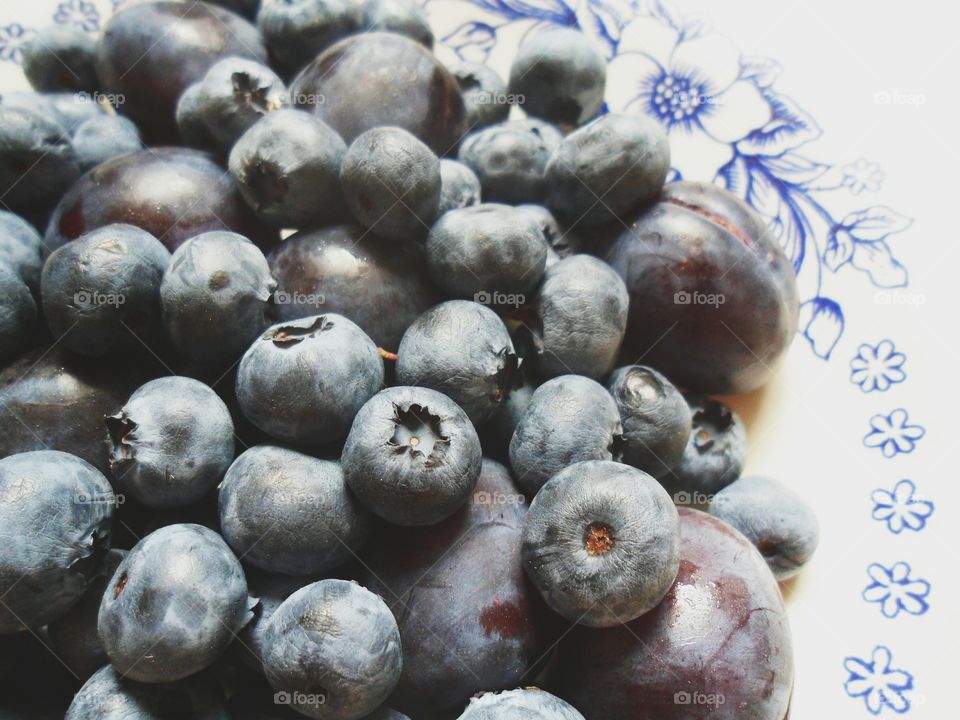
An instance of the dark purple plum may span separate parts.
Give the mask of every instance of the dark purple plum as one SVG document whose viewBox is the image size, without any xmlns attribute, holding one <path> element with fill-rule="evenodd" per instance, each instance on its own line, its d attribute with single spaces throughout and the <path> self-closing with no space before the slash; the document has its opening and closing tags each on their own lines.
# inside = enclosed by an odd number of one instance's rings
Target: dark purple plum
<svg viewBox="0 0 960 720">
<path fill-rule="evenodd" d="M 433 713 L 457 709 L 479 690 L 508 689 L 534 677 L 536 664 L 547 648 L 554 630 L 549 612 L 523 573 L 520 557 L 520 536 L 527 505 L 505 467 L 485 458 L 477 485 L 466 505 L 439 525 L 417 530 L 384 528 L 363 556 L 365 567 L 360 581 L 382 596 L 398 618 L 404 653 L 404 671 L 388 704 L 417 717 L 433 717 Z"/>
<path fill-rule="evenodd" d="M 114 15 L 105 26 L 97 47 L 97 72 L 105 92 L 124 97 L 119 109 L 135 121 L 146 138 L 154 142 L 168 142 L 177 139 L 175 114 L 178 98 L 187 87 L 200 79 L 209 67 L 225 56 L 236 56 L 266 62 L 266 52 L 256 28 L 240 16 L 221 7 L 201 2 L 187 3 L 164 1 L 131 4 Z"/>
<path fill-rule="evenodd" d="M 156 376 L 156 368 L 140 363 L 133 363 L 121 369 L 100 364 L 95 366 L 76 359 L 57 349 L 52 350 L 38 349 L 23 356 L 0 372 L 0 427 L 4 428 L 0 438 L 0 457 L 31 450 L 54 449 L 72 453 L 86 460 L 105 473 L 109 471 L 107 435 L 104 430 L 103 417 L 117 411 L 132 391 L 149 378 Z"/>
<path fill-rule="evenodd" d="M 394 126 L 410 131 L 440 156 L 452 153 L 464 130 L 464 103 L 456 80 L 424 46 L 404 36 L 392 33 L 373 32 L 349 37 L 330 47 L 305 68 L 291 83 L 290 94 L 293 104 L 309 109 L 334 128 L 348 144 L 365 131 L 378 126 Z"/>
<path fill-rule="evenodd" d="M 678 578 L 662 603 L 655 609 L 627 625 L 604 629 L 577 628 L 561 642 L 558 691 L 590 720 L 780 720 L 786 715 L 793 682 L 792 647 L 787 617 L 779 589 L 763 558 L 743 535 L 725 523 L 697 510 L 681 509 L 681 558 Z"/>
<path fill-rule="evenodd" d="M 276 242 L 276 231 L 266 228 L 254 217 L 234 185 L 231 176 L 207 154 L 182 147 L 144 150 L 109 160 L 85 174 L 67 191 L 54 211 L 46 230 L 45 247 L 47 252 L 52 252 L 67 242 L 104 225 L 119 223 L 137 226 L 151 233 L 172 251 L 189 238 L 212 230 L 229 230 L 246 236 L 265 249 Z"/>
<path fill-rule="evenodd" d="M 439 293 L 429 280 L 423 247 L 414 241 L 386 243 L 359 226 L 341 225 L 298 233 L 281 243 L 268 258 L 272 273 L 278 284 L 274 309 L 277 319 L 285 321 L 327 311 L 341 314 L 358 324 L 379 346 L 395 351 L 405 331 L 415 319 L 439 301 Z"/>
<path fill-rule="evenodd" d="M 721 394 L 745 393 L 767 382 L 775 364 L 790 345 L 798 324 L 798 294 L 794 269 L 761 217 L 734 195 L 712 184 L 680 182 L 667 185 L 658 201 L 632 222 L 610 249 L 606 258 L 626 283 L 630 296 L 630 309 L 624 349 L 630 361 L 642 355 L 645 362 L 668 375 L 678 385 L 694 391 Z"/>
</svg>

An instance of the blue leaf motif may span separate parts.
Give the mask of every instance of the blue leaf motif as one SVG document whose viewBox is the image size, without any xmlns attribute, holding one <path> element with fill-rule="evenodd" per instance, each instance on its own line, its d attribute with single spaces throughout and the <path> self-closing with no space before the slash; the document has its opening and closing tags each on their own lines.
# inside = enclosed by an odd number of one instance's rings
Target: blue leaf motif
<svg viewBox="0 0 960 720">
<path fill-rule="evenodd" d="M 891 288 L 904 287 L 908 285 L 908 274 L 906 268 L 898 261 L 894 257 L 891 250 L 887 244 L 882 242 L 868 243 L 857 242 L 854 246 L 852 255 L 850 259 L 852 266 L 868 274 L 875 286 L 883 288 Z"/>
<path fill-rule="evenodd" d="M 771 118 L 763 127 L 753 131 L 736 145 L 737 151 L 747 155 L 762 155 L 775 156 L 794 149 L 819 137 L 822 131 L 811 116 L 800 108 L 793 100 L 768 89 L 764 89 L 763 94 L 770 104 L 773 114 Z"/>
<path fill-rule="evenodd" d="M 780 156 L 764 158 L 763 163 L 775 177 L 783 181 L 795 185 L 807 185 L 818 179 L 831 169 L 831 165 L 817 162 L 793 152 L 787 152 Z"/>
<path fill-rule="evenodd" d="M 889 235 L 901 232 L 909 228 L 913 220 L 885 206 L 876 206 L 848 214 L 840 223 L 840 226 L 846 229 L 860 241 L 865 242 L 877 242 L 886 239 Z"/>
<path fill-rule="evenodd" d="M 759 57 L 745 56 L 741 58 L 741 78 L 753 80 L 756 85 L 761 88 L 770 88 L 782 72 L 782 66 L 772 59 Z"/>
<path fill-rule="evenodd" d="M 476 62 L 484 62 L 496 41 L 496 29 L 488 24 L 479 22 L 467 22 L 442 39 L 443 43 L 449 46 L 462 60 Z"/>
<path fill-rule="evenodd" d="M 472 0 L 476 5 L 510 19 L 535 19 L 561 25 L 576 25 L 576 14 L 570 6 L 561 0 Z"/>
<path fill-rule="evenodd" d="M 800 310 L 800 326 L 803 335 L 810 343 L 814 351 L 819 357 L 828 360 L 844 330 L 844 318 L 842 310 L 837 301 L 824 297 L 817 297 L 802 304 Z"/>
<path fill-rule="evenodd" d="M 823 260 L 826 265 L 831 271 L 835 272 L 851 260 L 854 250 L 855 242 L 848 231 L 839 227 L 835 227 L 830 232 L 823 255 Z"/>
</svg>

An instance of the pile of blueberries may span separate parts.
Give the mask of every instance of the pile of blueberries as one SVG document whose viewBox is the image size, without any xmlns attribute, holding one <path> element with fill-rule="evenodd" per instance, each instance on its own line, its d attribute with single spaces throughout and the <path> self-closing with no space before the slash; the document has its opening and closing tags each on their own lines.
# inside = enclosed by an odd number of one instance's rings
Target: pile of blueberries
<svg viewBox="0 0 960 720">
<path fill-rule="evenodd" d="M 24 71 L 37 92 L 3 94 L 0 106 L 0 538 L 0 718 L 91 720 L 211 719 L 432 720 L 784 720 L 793 690 L 792 642 L 779 586 L 814 553 L 818 522 L 800 497 L 774 479 L 741 476 L 747 451 L 744 423 L 718 396 L 753 391 L 768 381 L 798 328 L 795 272 L 762 220 L 732 194 L 711 184 L 668 182 L 671 152 L 663 128 L 643 115 L 605 112 L 605 60 L 585 34 L 572 29 L 541 29 L 523 42 L 506 81 L 482 63 L 440 64 L 424 12 L 410 0 L 138 0 L 123 4 L 97 38 L 63 27 L 38 32 L 24 52 Z"/>
</svg>

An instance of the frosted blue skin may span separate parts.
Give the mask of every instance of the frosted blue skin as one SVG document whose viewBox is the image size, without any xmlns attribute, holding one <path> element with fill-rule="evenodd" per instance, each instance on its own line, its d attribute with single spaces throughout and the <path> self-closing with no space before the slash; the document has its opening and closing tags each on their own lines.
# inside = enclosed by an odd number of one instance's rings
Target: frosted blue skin
<svg viewBox="0 0 960 720">
<path fill-rule="evenodd" d="M 18 215 L 4 210 L 0 210 L 0 263 L 6 263 L 15 271 L 34 292 L 39 290 L 40 273 L 43 264 L 41 236 L 33 226 Z"/>
<path fill-rule="evenodd" d="M 485 693 L 472 699 L 464 712 L 459 716 L 458 720 L 583 720 L 583 716 L 577 709 L 555 696 L 537 688 L 523 688 L 500 693 Z"/>
<path fill-rule="evenodd" d="M 251 609 L 257 601 L 249 597 L 243 569 L 227 545 L 216 532 L 196 524 L 176 524 L 161 528 L 138 542 L 119 566 L 104 594 L 98 617 L 98 632 L 111 663 L 123 675 L 139 682 L 160 683 L 175 681 L 197 673 L 215 662 L 237 634 L 252 618 Z"/>
<path fill-rule="evenodd" d="M 224 148 L 229 148 L 253 125 L 266 114 L 280 109 L 287 104 L 287 90 L 281 79 L 266 65 L 254 60 L 236 57 L 226 57 L 211 66 L 202 81 L 197 99 L 200 115 L 209 132 Z"/>
<path fill-rule="evenodd" d="M 36 34 L 24 44 L 22 62 L 23 71 L 32 87 L 38 91 L 50 92 L 63 91 L 81 91 L 93 94 L 100 86 L 95 70 L 96 35 L 86 32 L 77 26 L 51 25 L 37 30 Z"/>
<path fill-rule="evenodd" d="M 615 402 L 603 386 L 591 379 L 575 375 L 565 375 L 550 380 L 536 389 L 511 438 L 509 452 L 511 466 L 518 483 L 531 499 L 555 473 L 574 463 L 590 460 L 619 460 L 619 449 L 622 433 L 621 419 Z"/>
<path fill-rule="evenodd" d="M 481 470 L 482 453 L 479 438 L 466 413 L 446 395 L 425 387 L 398 386 L 389 388 L 377 394 L 358 412 L 343 449 L 342 460 L 344 472 L 349 487 L 367 508 L 390 523 L 406 526 L 422 526 L 435 524 L 448 517 L 464 504 L 475 486 Z"/>
<path fill-rule="evenodd" d="M 737 480 L 716 494 L 710 503 L 709 513 L 727 522 L 742 533 L 758 548 L 777 579 L 783 581 L 798 573 L 815 552 L 819 541 L 819 522 L 811 507 L 796 493 L 784 483 L 763 476 L 748 476 Z"/>
<path fill-rule="evenodd" d="M 219 514 L 222 534 L 235 552 L 247 562 L 267 572 L 301 575 L 318 574 L 336 567 L 354 557 L 366 541 L 370 524 L 369 514 L 348 491 L 339 461 L 321 459 L 276 446 L 263 445 L 246 450 L 229 468 L 219 489 Z"/>
<path fill-rule="evenodd" d="M 172 376 L 150 381 L 137 390 L 118 413 L 105 419 L 111 442 L 110 462 L 112 475 L 118 488 L 145 505 L 156 508 L 182 507 L 198 501 L 219 483 L 233 460 L 235 444 L 233 422 L 227 406 L 209 386 L 192 378 Z"/>
<path fill-rule="evenodd" d="M 458 161 L 445 158 L 441 158 L 440 162 L 441 182 L 441 194 L 437 214 L 437 218 L 449 211 L 478 204 L 481 196 L 481 189 L 479 180 L 473 171 L 466 165 Z"/>
<path fill-rule="evenodd" d="M 552 477 L 535 496 L 524 523 L 521 551 L 525 570 L 551 608 L 569 621 L 591 627 L 613 627 L 634 620 L 658 605 L 676 579 L 680 561 L 680 524 L 677 510 L 668 494 L 650 475 L 622 463 L 609 461 L 589 461 L 570 465 Z"/>
<path fill-rule="evenodd" d="M 507 328 L 494 311 L 476 302 L 454 300 L 439 304 L 422 315 L 407 329 L 399 346 L 396 364 L 397 384 L 432 388 L 447 395 L 465 411 L 475 426 L 491 418 L 508 398 L 517 377 L 518 361 Z"/>
<path fill-rule="evenodd" d="M 466 126 L 472 130 L 478 129 L 507 120 L 511 105 L 506 101 L 507 91 L 506 84 L 496 71 L 483 63 L 462 61 L 448 66 L 448 70 L 456 79 L 462 91 L 466 113 Z"/>
<path fill-rule="evenodd" d="M 358 326 L 343 316 L 331 313 L 292 320 L 272 326 L 253 343 L 239 364 L 236 383 L 237 398 L 246 418 L 276 439 L 307 447 L 319 447 L 335 443 L 346 436 L 359 409 L 382 387 L 384 380 L 383 362 L 376 346 Z"/>
<path fill-rule="evenodd" d="M 268 681 L 276 691 L 290 693 L 292 706 L 301 714 L 321 720 L 355 720 L 379 708 L 396 685 L 402 669 L 402 657 L 399 631 L 396 620 L 382 599 L 355 583 L 342 580 L 324 580 L 300 589 L 280 605 L 267 624 L 263 642 L 263 662 Z M 297 692 L 306 696 L 297 702 Z"/>
<path fill-rule="evenodd" d="M 83 170 L 85 171 L 111 158 L 141 150 L 143 146 L 138 129 L 134 123 L 125 117 L 118 115 L 100 115 L 83 121 L 73 130 L 72 139 L 75 152 Z"/>
<path fill-rule="evenodd" d="M 548 120 L 559 125 L 577 127 L 592 118 L 602 107 L 606 77 L 606 61 L 595 46 L 582 31 L 563 28 L 534 33 L 520 48 L 511 67 L 509 86 L 510 93 L 524 96 L 523 109 L 528 115 Z"/>
<path fill-rule="evenodd" d="M 115 497 L 109 482 L 96 468 L 77 457 L 64 452 L 44 450 L 11 455 L 0 461 L 0 560 L 0 634 L 17 632 L 26 628 L 37 628 L 56 620 L 79 601 L 91 583 L 109 547 L 110 525 L 115 506 Z"/>
<path fill-rule="evenodd" d="M 0 365 L 12 359 L 29 346 L 37 316 L 36 304 L 29 288 L 15 271 L 0 261 Z"/>
<path fill-rule="evenodd" d="M 273 58 L 289 72 L 296 72 L 308 64 L 320 53 L 337 40 L 361 30 L 364 22 L 364 4 L 353 0 L 262 0 L 257 19 L 257 25 Z"/>
<path fill-rule="evenodd" d="M 195 720 L 230 720 L 222 702 L 219 689 L 213 681 L 204 677 L 191 678 L 174 683 L 154 684 L 143 684 L 121 676 L 112 666 L 106 665 L 91 676 L 75 696 L 66 714 L 65 720 L 164 720 L 173 717 Z"/>
</svg>

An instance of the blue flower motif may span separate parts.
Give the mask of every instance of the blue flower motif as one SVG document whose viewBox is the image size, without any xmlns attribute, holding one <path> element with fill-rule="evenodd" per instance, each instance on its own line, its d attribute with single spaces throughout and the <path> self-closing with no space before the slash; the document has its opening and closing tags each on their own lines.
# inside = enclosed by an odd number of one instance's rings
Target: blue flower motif
<svg viewBox="0 0 960 720">
<path fill-rule="evenodd" d="M 75 26 L 87 32 L 96 32 L 99 28 L 99 13 L 94 3 L 87 0 L 63 0 L 59 4 L 53 19 L 58 24 Z"/>
<path fill-rule="evenodd" d="M 879 164 L 861 158 L 853 163 L 844 166 L 842 184 L 850 189 L 853 194 L 859 194 L 865 191 L 876 192 L 881 188 L 886 176 Z"/>
<path fill-rule="evenodd" d="M 931 589 L 930 583 L 922 579 L 911 579 L 911 566 L 905 562 L 898 562 L 887 568 L 875 562 L 867 568 L 867 572 L 873 582 L 863 591 L 862 596 L 865 601 L 880 604 L 883 615 L 890 619 L 896 617 L 901 610 L 913 615 L 921 615 L 927 612 L 929 605 L 926 599 Z"/>
<path fill-rule="evenodd" d="M 880 489 L 875 490 L 871 496 L 874 506 L 872 512 L 872 516 L 874 520 L 886 522 L 889 530 L 895 534 L 899 534 L 905 529 L 919 531 L 923 529 L 935 508 L 934 503 L 917 496 L 915 483 L 908 479 L 903 479 L 898 482 L 891 491 Z"/>
<path fill-rule="evenodd" d="M 18 63 L 22 62 L 22 50 L 25 42 L 34 31 L 26 29 L 19 23 L 13 23 L 0 28 L 0 60 Z"/>
<path fill-rule="evenodd" d="M 906 356 L 896 350 L 893 341 L 886 339 L 875 346 L 864 344 L 860 345 L 857 356 L 851 361 L 851 382 L 860 386 L 861 390 L 865 393 L 876 391 L 885 392 L 893 385 L 903 382 L 906 378 L 906 374 L 903 368 Z"/>
<path fill-rule="evenodd" d="M 892 655 L 888 648 L 879 645 L 874 648 L 869 661 L 854 657 L 846 657 L 843 664 L 849 675 L 844 684 L 844 689 L 851 698 L 863 698 L 867 710 L 874 715 L 879 715 L 885 707 L 899 714 L 907 712 L 912 705 L 906 693 L 913 690 L 913 675 L 909 672 L 891 667 Z"/>
<path fill-rule="evenodd" d="M 908 412 L 902 408 L 898 408 L 888 415 L 878 414 L 870 419 L 871 431 L 863 438 L 864 445 L 871 448 L 880 448 L 885 458 L 892 458 L 899 454 L 910 454 L 915 448 L 916 442 L 923 438 L 926 431 L 922 426 L 909 424 Z"/>
</svg>

